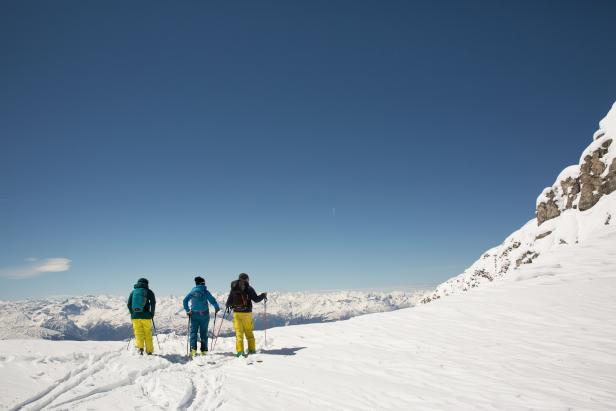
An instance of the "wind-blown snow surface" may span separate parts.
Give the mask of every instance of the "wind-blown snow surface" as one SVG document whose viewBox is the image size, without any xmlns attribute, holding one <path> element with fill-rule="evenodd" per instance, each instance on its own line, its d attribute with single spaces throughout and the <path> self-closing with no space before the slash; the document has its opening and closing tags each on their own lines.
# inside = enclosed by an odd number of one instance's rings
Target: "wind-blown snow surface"
<svg viewBox="0 0 616 411">
<path fill-rule="evenodd" d="M 126 306 L 126 297 L 102 296 L 85 296 L 66 298 L 49 298 L 20 301 L 0 301 L 0 339 L 21 338 L 33 338 L 87 340 L 120 340 L 132 336 L 132 328 Z M 349 291 L 314 293 L 301 292 L 289 293 L 270 293 L 268 308 L 268 327 L 340 320 L 364 314 L 394 310 L 415 305 L 424 292 L 418 290 L 414 291 L 375 292 Z M 159 298 L 156 310 L 155 322 L 159 333 L 168 333 L 185 334 L 187 326 L 186 315 L 182 307 L 182 297 Z M 232 330 L 232 322 L 226 320 L 222 326 L 221 335 L 231 334 Z M 255 325 L 257 329 L 263 328 L 262 316 L 255 316 Z M 215 296 L 223 308 L 227 295 L 219 294 Z M 262 313 L 262 305 L 254 307 L 258 313 Z"/>
<path fill-rule="evenodd" d="M 29 340 L 0 340 L 0 403 L 4 408 L 29 410 L 52 409 L 131 410 L 135 409 L 254 410 L 435 410 L 520 410 L 525 409 L 548 410 L 613 410 L 616 397 L 616 227 L 606 225 L 601 235 L 556 249 L 533 264 L 523 266 L 507 277 L 474 290 L 408 309 L 356 317 L 346 321 L 293 326 L 268 330 L 268 347 L 264 346 L 263 332 L 256 333 L 261 362 L 233 358 L 234 338 L 222 338 L 211 357 L 214 363 L 185 363 L 185 339 L 171 335 L 161 336 L 162 355 L 148 358 L 126 351 L 124 343 Z"/>
</svg>

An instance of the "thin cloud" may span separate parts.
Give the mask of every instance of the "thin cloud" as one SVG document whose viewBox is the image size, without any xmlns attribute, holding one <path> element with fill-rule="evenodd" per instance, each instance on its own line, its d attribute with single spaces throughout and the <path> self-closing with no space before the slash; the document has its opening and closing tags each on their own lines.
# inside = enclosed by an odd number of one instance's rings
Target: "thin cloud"
<svg viewBox="0 0 616 411">
<path fill-rule="evenodd" d="M 45 273 L 56 272 L 63 272 L 69 270 L 71 265 L 71 260 L 66 258 L 50 258 L 50 259 L 30 261 L 31 263 L 23 266 L 0 269 L 0 278 L 17 279 L 26 279 L 35 277 Z"/>
</svg>

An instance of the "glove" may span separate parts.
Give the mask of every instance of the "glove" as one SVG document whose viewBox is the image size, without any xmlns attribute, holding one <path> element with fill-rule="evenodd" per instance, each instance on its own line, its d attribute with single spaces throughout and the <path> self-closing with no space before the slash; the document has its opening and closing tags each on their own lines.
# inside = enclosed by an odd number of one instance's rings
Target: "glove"
<svg viewBox="0 0 616 411">
<path fill-rule="evenodd" d="M 268 299 L 267 298 L 267 292 L 265 292 L 261 294 L 265 302 L 266 300 L 266 303 Z"/>
<path fill-rule="evenodd" d="M 225 313 L 229 314 L 227 313 L 230 313 L 231 309 L 231 307 L 226 307 L 225 312 Z"/>
<path fill-rule="evenodd" d="M 192 310 L 191 310 L 187 312 L 187 316 L 190 317 L 192 316 Z"/>
<path fill-rule="evenodd" d="M 217 308 L 215 310 L 215 315 L 217 315 L 220 310 L 221 309 Z"/>
</svg>

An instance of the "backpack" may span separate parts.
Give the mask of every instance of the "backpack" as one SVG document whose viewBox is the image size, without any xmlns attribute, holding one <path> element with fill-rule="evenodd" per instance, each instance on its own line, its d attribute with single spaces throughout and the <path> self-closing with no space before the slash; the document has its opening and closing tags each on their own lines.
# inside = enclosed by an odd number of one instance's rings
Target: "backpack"
<svg viewBox="0 0 616 411">
<path fill-rule="evenodd" d="M 147 302 L 148 292 L 148 288 L 137 288 L 133 290 L 132 303 L 132 308 L 133 312 L 141 312 L 145 311 L 145 307 Z"/>
<path fill-rule="evenodd" d="M 236 308 L 243 309 L 248 307 L 249 297 L 247 291 L 247 285 L 244 281 L 236 280 L 231 283 L 231 305 L 234 309 Z"/>
</svg>

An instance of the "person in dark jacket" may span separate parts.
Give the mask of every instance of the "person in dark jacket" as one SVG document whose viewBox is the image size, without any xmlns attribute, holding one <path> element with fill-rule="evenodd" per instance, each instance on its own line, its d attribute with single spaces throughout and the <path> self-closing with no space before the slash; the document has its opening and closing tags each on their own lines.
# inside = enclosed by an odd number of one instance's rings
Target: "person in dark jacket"
<svg viewBox="0 0 616 411">
<path fill-rule="evenodd" d="M 267 300 L 267 293 L 256 294 L 255 290 L 249 285 L 249 276 L 245 273 L 240 273 L 238 280 L 231 282 L 231 289 L 226 304 L 227 310 L 233 309 L 233 323 L 236 334 L 236 357 L 247 356 L 244 352 L 244 335 L 248 343 L 248 354 L 252 354 L 256 353 L 255 339 L 253 332 L 252 302 L 258 303 L 263 300 Z"/>
<path fill-rule="evenodd" d="M 216 315 L 220 309 L 216 300 L 208 290 L 205 285 L 205 281 L 202 277 L 198 276 L 194 278 L 196 285 L 186 296 L 183 301 L 183 307 L 190 319 L 190 338 L 191 356 L 194 357 L 197 350 L 197 334 L 199 331 L 201 342 L 201 354 L 204 355 L 208 352 L 207 339 L 207 332 L 210 319 L 208 302 L 214 306 Z M 189 302 L 192 304 L 189 309 Z"/>
<path fill-rule="evenodd" d="M 128 298 L 127 305 L 130 313 L 135 336 L 136 346 L 142 356 L 145 344 L 145 350 L 148 355 L 152 354 L 154 350 L 151 329 L 152 322 L 155 312 L 156 301 L 154 292 L 149 289 L 149 281 L 145 278 L 140 278 L 134 286 L 134 290 L 130 294 Z"/>
</svg>

